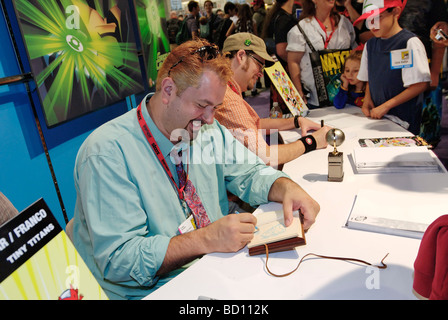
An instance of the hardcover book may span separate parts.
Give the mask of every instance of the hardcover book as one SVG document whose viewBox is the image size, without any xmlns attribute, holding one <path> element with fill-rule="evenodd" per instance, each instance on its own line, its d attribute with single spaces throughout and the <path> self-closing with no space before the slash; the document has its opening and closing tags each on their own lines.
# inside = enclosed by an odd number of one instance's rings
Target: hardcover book
<svg viewBox="0 0 448 320">
<path fill-rule="evenodd" d="M 287 227 L 285 227 L 283 210 L 264 212 L 257 215 L 257 228 L 254 234 L 254 237 L 248 245 L 249 251 L 249 255 L 256 255 L 266 253 L 265 243 L 268 246 L 269 252 L 275 252 L 291 250 L 298 246 L 306 244 L 302 221 L 298 211 L 294 212 L 293 217 L 293 222 Z"/>
</svg>

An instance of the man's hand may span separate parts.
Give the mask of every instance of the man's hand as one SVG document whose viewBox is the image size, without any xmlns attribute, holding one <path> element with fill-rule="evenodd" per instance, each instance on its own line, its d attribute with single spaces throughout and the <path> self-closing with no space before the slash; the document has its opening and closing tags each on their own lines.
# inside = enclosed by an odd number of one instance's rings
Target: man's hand
<svg viewBox="0 0 448 320">
<path fill-rule="evenodd" d="M 176 269 L 202 255 L 214 252 L 235 252 L 244 247 L 253 237 L 257 219 L 250 213 L 243 213 L 239 214 L 230 214 L 216 221 L 205 227 L 186 233 L 171 238 L 164 260 L 156 275 L 161 275 Z"/>
<path fill-rule="evenodd" d="M 326 139 L 327 132 L 332 128 L 330 127 L 325 125 L 325 126 L 320 128 L 316 131 L 312 133 L 312 135 L 315 139 L 317 144 L 316 149 L 320 149 L 325 148 L 327 147 L 328 143 Z"/>
<path fill-rule="evenodd" d="M 257 220 L 251 213 L 242 213 L 238 214 L 230 214 L 212 223 L 204 228 L 200 229 L 204 234 L 204 239 L 208 248 L 207 252 L 235 252 L 239 250 L 252 240 Z"/>
<path fill-rule="evenodd" d="M 320 205 L 297 184 L 288 178 L 280 178 L 275 181 L 270 190 L 268 198 L 271 201 L 281 202 L 283 206 L 285 225 L 288 226 L 292 223 L 293 217 L 293 211 L 300 210 L 303 215 L 304 219 L 303 225 L 305 230 L 309 229 L 315 221 L 317 215 L 320 210 Z"/>
<path fill-rule="evenodd" d="M 303 117 L 299 117 L 299 123 L 301 130 L 302 137 L 306 136 L 310 130 L 316 130 L 312 134 L 316 141 L 317 146 L 316 147 L 317 149 L 326 148 L 327 144 L 326 137 L 327 132 L 332 128 L 328 126 L 321 127 L 321 125 L 307 118 Z"/>
</svg>

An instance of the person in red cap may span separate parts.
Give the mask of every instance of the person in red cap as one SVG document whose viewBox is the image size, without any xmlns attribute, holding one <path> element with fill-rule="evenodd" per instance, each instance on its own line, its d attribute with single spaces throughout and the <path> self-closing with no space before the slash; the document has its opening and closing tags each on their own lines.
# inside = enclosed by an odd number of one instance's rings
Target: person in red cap
<svg viewBox="0 0 448 320">
<path fill-rule="evenodd" d="M 366 20 L 366 25 L 375 36 L 365 43 L 358 79 L 367 82 L 365 97 L 362 110 L 365 115 L 374 119 L 386 117 L 398 123 L 417 136 L 420 132 L 422 103 L 420 97 L 427 88 L 431 80 L 430 70 L 424 45 L 415 34 L 401 27 L 397 21 L 406 3 L 399 0 L 366 0 L 363 5 L 363 13 L 354 23 L 355 25 L 361 21 Z"/>
</svg>

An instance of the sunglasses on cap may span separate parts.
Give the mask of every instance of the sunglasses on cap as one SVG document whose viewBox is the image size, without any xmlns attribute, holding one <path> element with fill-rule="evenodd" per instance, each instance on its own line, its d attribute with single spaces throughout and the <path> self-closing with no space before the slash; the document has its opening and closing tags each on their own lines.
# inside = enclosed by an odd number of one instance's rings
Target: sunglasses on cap
<svg viewBox="0 0 448 320">
<path fill-rule="evenodd" d="M 217 58 L 220 53 L 219 48 L 216 46 L 207 45 L 201 47 L 194 51 L 189 54 L 191 55 L 198 54 L 202 60 L 211 60 Z M 186 56 L 182 56 L 178 61 L 171 66 L 168 72 L 168 76 L 170 76 L 170 73 L 172 69 L 181 63 Z"/>
</svg>

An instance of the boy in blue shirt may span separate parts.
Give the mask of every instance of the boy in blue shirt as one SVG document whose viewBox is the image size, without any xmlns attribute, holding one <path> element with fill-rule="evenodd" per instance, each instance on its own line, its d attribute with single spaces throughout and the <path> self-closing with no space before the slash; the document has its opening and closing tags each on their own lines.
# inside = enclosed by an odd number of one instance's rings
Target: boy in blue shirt
<svg viewBox="0 0 448 320">
<path fill-rule="evenodd" d="M 362 109 L 365 115 L 374 119 L 379 119 L 385 116 L 394 120 L 417 136 L 420 132 L 421 114 L 421 95 L 427 88 L 431 80 L 430 71 L 425 49 L 422 42 L 411 32 L 400 27 L 398 19 L 406 3 L 399 0 L 365 0 L 363 13 L 354 24 L 366 19 L 366 24 L 375 37 L 369 40 L 364 48 L 358 79 L 362 81 L 367 81 L 366 92 Z"/>
</svg>

